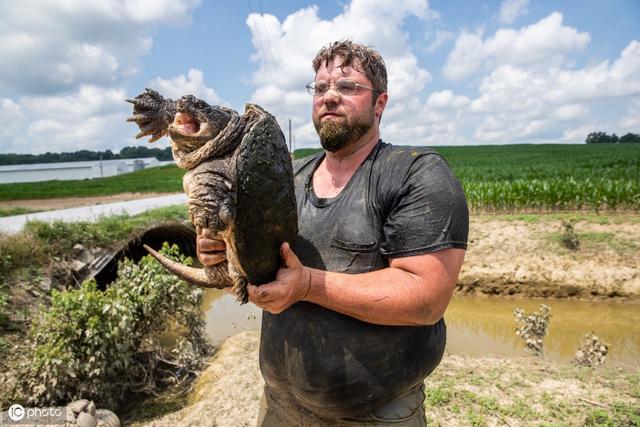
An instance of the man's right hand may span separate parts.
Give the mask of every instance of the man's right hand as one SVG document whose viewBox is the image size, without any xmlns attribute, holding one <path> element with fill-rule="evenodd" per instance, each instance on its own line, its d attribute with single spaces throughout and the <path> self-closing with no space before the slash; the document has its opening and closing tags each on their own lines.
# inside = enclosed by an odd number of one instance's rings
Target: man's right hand
<svg viewBox="0 0 640 427">
<path fill-rule="evenodd" d="M 213 266 L 226 260 L 226 244 L 219 235 L 214 233 L 208 229 L 200 229 L 197 235 L 196 240 L 197 257 L 204 266 Z"/>
</svg>

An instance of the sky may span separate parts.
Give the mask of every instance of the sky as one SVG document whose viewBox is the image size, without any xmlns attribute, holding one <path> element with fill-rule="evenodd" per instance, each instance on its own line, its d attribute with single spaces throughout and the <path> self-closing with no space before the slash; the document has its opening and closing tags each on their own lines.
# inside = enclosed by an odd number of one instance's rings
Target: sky
<svg viewBox="0 0 640 427">
<path fill-rule="evenodd" d="M 349 39 L 375 48 L 383 55 L 389 76 L 389 100 L 381 122 L 381 137 L 392 144 L 425 146 L 527 143 L 583 143 L 588 133 L 596 131 L 619 134 L 640 133 L 640 0 L 579 0 L 556 1 L 530 0 L 476 1 L 450 0 L 232 1 L 182 0 L 0 0 L 0 153 L 39 153 L 85 150 L 119 150 L 123 147 L 146 143 L 147 139 L 135 140 L 136 126 L 126 121 L 132 106 L 124 101 L 150 87 L 172 99 L 188 94 L 242 111 L 248 101 L 263 106 L 277 118 L 288 139 L 290 120 L 295 148 L 320 147 L 310 116 L 312 99 L 304 86 L 315 78 L 310 62 L 320 48 L 336 40 Z M 160 149 L 169 145 L 166 137 L 154 144 Z"/>
</svg>

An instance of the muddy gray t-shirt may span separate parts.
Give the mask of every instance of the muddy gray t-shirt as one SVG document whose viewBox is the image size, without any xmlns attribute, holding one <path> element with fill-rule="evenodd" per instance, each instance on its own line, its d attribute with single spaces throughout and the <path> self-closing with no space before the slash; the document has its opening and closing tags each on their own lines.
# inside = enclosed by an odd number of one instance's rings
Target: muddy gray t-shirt
<svg viewBox="0 0 640 427">
<path fill-rule="evenodd" d="M 389 259 L 429 253 L 448 248 L 466 248 L 468 231 L 468 210 L 462 188 L 441 156 L 431 149 L 396 147 L 380 141 L 337 197 L 326 199 L 316 197 L 312 187 L 312 174 L 323 159 L 323 153 L 294 162 L 294 171 L 300 238 L 291 246 L 304 265 L 322 270 L 352 274 L 368 272 L 388 267 Z M 308 302 L 299 302 L 277 316 L 263 311 L 260 356 L 260 366 L 266 382 L 270 387 L 290 393 L 304 406 L 320 415 L 343 418 L 366 412 L 406 391 L 422 381 L 438 364 L 444 351 L 446 331 L 443 319 L 431 326 L 386 326 L 367 323 Z"/>
</svg>

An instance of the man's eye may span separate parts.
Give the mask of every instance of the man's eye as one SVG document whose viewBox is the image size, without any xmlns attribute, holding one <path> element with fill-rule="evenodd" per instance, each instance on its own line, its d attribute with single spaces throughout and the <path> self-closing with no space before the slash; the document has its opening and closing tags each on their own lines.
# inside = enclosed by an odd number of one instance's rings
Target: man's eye
<svg viewBox="0 0 640 427">
<path fill-rule="evenodd" d="M 324 94 L 327 90 L 328 89 L 328 85 L 324 84 L 316 84 L 315 87 L 315 92 L 320 94 Z"/>
<path fill-rule="evenodd" d="M 348 80 L 343 80 L 336 83 L 336 86 L 339 91 L 343 91 L 352 92 L 356 89 L 356 85 L 355 82 Z"/>
</svg>

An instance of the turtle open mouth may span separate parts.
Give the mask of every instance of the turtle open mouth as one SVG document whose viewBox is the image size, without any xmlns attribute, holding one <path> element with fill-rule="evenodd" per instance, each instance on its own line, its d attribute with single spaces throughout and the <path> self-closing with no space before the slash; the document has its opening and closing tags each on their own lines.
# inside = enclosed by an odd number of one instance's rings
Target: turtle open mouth
<svg viewBox="0 0 640 427">
<path fill-rule="evenodd" d="M 183 112 L 178 112 L 175 116 L 173 124 L 173 128 L 182 134 L 186 136 L 193 135 L 197 134 L 200 130 L 200 123 L 194 117 L 187 113 Z"/>
</svg>

